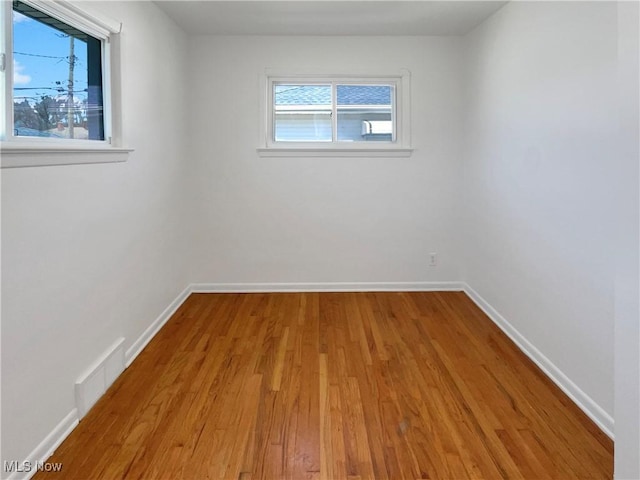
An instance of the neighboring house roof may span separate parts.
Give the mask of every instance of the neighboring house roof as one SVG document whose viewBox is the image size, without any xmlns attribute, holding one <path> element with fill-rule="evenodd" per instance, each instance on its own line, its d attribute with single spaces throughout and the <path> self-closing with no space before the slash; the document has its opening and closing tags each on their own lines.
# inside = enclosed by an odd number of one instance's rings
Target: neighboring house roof
<svg viewBox="0 0 640 480">
<path fill-rule="evenodd" d="M 331 105 L 331 87 L 324 85 L 277 85 L 275 88 L 275 101 L 276 105 Z M 339 85 L 337 88 L 337 105 L 391 105 L 391 87 L 387 86 L 373 85 L 364 86 L 360 85 Z"/>
</svg>

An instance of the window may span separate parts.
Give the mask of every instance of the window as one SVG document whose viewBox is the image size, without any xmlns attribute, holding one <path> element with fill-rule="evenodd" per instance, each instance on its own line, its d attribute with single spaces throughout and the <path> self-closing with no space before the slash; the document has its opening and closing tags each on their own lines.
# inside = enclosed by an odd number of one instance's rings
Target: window
<svg viewBox="0 0 640 480">
<path fill-rule="evenodd" d="M 273 82 L 273 106 L 274 138 L 275 142 L 286 141 L 336 141 L 340 142 L 381 141 L 394 142 L 394 112 L 395 86 L 383 84 L 330 84 L 322 85 L 300 84 L 290 84 Z M 375 121 L 376 129 L 371 128 Z"/>
<path fill-rule="evenodd" d="M 112 41 L 121 28 L 119 23 L 96 17 L 68 2 L 54 2 L 38 0 L 15 0 L 1 3 L 0 21 L 6 34 L 2 40 L 1 77 L 4 94 L 2 98 L 2 120 L 0 138 L 2 142 L 3 166 L 22 166 L 22 161 L 5 163 L 5 155 L 10 154 L 39 151 L 72 151 L 76 149 L 112 149 L 117 143 L 114 139 L 114 104 L 111 88 Z M 65 163 L 87 163 L 82 161 Z"/>
<path fill-rule="evenodd" d="M 411 151 L 409 144 L 409 76 L 407 71 L 396 77 L 313 76 L 265 76 L 266 92 L 263 127 L 265 140 L 258 151 L 262 156 L 297 155 L 368 155 L 375 154 L 397 156 L 408 156 Z"/>
<path fill-rule="evenodd" d="M 20 1 L 14 1 L 13 6 L 13 105 L 13 137 L 44 137 L 92 140 L 104 140 L 104 123 L 102 75 L 102 48 L 100 40 L 48 15 Z"/>
</svg>

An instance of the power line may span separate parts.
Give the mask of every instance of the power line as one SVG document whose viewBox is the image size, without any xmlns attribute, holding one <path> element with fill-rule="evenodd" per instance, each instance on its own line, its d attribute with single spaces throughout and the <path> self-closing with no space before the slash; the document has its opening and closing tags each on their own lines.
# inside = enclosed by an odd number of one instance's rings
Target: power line
<svg viewBox="0 0 640 480">
<path fill-rule="evenodd" d="M 60 87 L 14 87 L 14 91 L 36 90 L 52 90 L 60 92 L 67 92 L 70 90 Z M 88 89 L 85 89 L 81 90 L 74 90 L 71 92 L 76 93 L 86 93 Z"/>
<path fill-rule="evenodd" d="M 20 52 L 14 51 L 13 54 L 22 55 L 27 56 L 44 58 L 59 59 L 67 59 L 67 57 L 63 56 L 52 56 L 35 54 Z"/>
</svg>

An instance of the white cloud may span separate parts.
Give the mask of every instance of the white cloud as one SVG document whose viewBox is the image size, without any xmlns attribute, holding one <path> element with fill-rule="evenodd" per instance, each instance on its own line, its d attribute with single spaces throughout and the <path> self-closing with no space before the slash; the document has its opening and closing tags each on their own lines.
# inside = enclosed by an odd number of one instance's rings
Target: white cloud
<svg viewBox="0 0 640 480">
<path fill-rule="evenodd" d="M 30 83 L 31 79 L 29 75 L 21 73 L 25 67 L 19 64 L 18 60 L 14 60 L 13 67 L 13 81 L 14 85 L 22 85 Z"/>
<path fill-rule="evenodd" d="M 30 18 L 18 12 L 14 11 L 13 14 L 13 23 L 19 23 L 32 20 Z"/>
</svg>

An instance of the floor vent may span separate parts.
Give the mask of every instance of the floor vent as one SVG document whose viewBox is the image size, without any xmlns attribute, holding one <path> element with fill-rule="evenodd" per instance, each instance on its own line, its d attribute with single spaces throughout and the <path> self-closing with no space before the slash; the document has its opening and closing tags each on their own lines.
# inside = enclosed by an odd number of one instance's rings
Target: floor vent
<svg viewBox="0 0 640 480">
<path fill-rule="evenodd" d="M 125 366 L 124 355 L 124 338 L 120 338 L 95 361 L 76 382 L 75 387 L 75 396 L 79 419 L 82 419 L 91 408 L 123 371 Z"/>
</svg>

